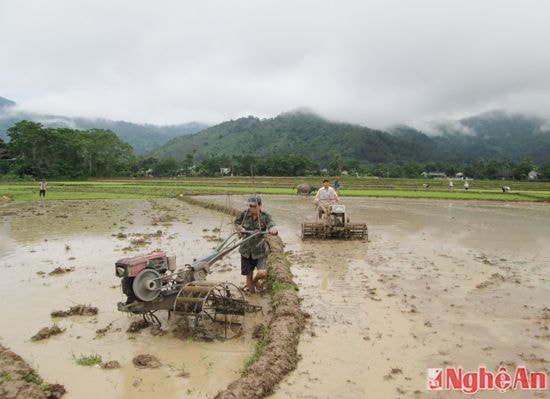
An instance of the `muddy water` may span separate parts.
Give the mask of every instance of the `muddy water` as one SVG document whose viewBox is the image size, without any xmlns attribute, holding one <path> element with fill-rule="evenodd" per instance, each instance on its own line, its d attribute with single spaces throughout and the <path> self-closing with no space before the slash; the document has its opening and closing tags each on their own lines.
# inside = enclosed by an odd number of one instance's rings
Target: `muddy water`
<svg viewBox="0 0 550 399">
<path fill-rule="evenodd" d="M 495 373 L 503 365 L 512 373 L 516 366 L 523 365 L 530 371 L 550 370 L 550 245 L 550 206 L 542 204 L 515 204 L 457 201 L 380 199 L 346 199 L 351 222 L 368 222 L 370 242 L 344 241 L 300 241 L 299 222 L 315 218 L 311 198 L 265 196 L 264 207 L 276 220 L 290 258 L 303 301 L 303 308 L 312 316 L 298 348 L 302 358 L 296 370 L 281 383 L 272 398 L 429 398 L 464 397 L 463 392 L 427 392 L 426 368 L 462 367 L 467 371 L 476 371 L 480 365 Z M 514 398 L 548 397 L 548 391 L 508 391 L 501 397 Z M 245 196 L 210 198 L 239 207 L 245 203 Z M 501 394 L 495 391 L 477 393 L 474 397 L 491 398 Z"/>
<path fill-rule="evenodd" d="M 225 342 L 201 342 L 177 339 L 170 333 L 164 336 L 153 336 L 148 329 L 131 335 L 125 331 L 136 317 L 120 313 L 116 308 L 117 302 L 125 300 L 114 272 L 114 262 L 118 259 L 160 249 L 176 255 L 178 267 L 210 252 L 215 244 L 211 239 L 229 234 L 228 220 L 218 213 L 169 200 L 159 201 L 106 201 L 56 202 L 45 201 L 25 204 L 2 204 L 0 208 L 0 298 L 1 342 L 26 359 L 46 381 L 64 384 L 68 392 L 65 398 L 202 398 L 211 397 L 238 376 L 254 345 L 249 332 L 263 316 L 247 317 L 247 333 L 242 337 Z M 63 334 L 38 342 L 31 342 L 29 338 L 42 328 L 54 324 L 49 313 L 54 310 L 66 310 L 75 304 L 88 304 L 99 308 L 99 314 L 93 317 L 79 316 L 55 319 L 56 324 L 66 330 Z M 236 253 L 217 264 L 209 281 L 229 281 L 242 285 L 243 281 L 237 268 L 238 259 Z M 74 359 L 98 353 L 104 361 L 117 360 L 122 367 L 115 370 L 78 366 Z M 161 368 L 140 370 L 133 366 L 132 359 L 143 352 L 155 355 L 163 364 Z M 74 271 L 58 276 L 48 275 L 55 267 L 74 268 Z M 105 336 L 98 336 L 95 331 L 110 326 Z M 171 327 L 165 315 L 161 315 L 164 327 Z M 250 298 L 251 302 L 262 304 L 263 298 Z M 222 228 L 220 233 L 211 230 Z"/>
</svg>

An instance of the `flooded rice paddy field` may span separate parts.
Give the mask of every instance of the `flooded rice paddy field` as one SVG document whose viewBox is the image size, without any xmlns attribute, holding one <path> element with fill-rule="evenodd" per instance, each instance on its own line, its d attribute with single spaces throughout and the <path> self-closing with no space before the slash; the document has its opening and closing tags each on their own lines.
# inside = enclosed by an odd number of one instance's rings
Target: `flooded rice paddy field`
<svg viewBox="0 0 550 399">
<path fill-rule="evenodd" d="M 174 200 L 150 201 L 136 200 L 84 201 L 46 201 L 31 203 L 12 203 L 0 205 L 0 296 L 0 343 L 22 356 L 47 382 L 63 384 L 68 391 L 64 398 L 210 398 L 237 377 L 254 348 L 254 341 L 250 338 L 252 328 L 265 319 L 268 314 L 247 315 L 246 332 L 242 337 L 224 342 L 207 342 L 176 338 L 170 331 L 174 321 L 167 322 L 166 311 L 160 317 L 167 335 L 153 335 L 150 328 L 136 333 L 126 333 L 131 323 L 141 318 L 117 311 L 117 302 L 126 300 L 114 271 L 114 262 L 119 259 L 160 249 L 176 256 L 179 267 L 211 252 L 219 235 L 228 235 L 230 231 L 220 214 Z M 242 285 L 237 256 L 233 255 L 219 262 L 208 279 L 212 281 L 228 281 Z M 50 313 L 55 310 L 66 310 L 78 304 L 96 306 L 99 310 L 97 316 L 75 316 L 51 319 Z M 122 368 L 112 370 L 77 365 L 76 358 L 98 354 L 104 361 L 117 360 Z M 139 354 L 153 354 L 163 365 L 154 369 L 137 369 L 131 360 Z M 42 328 L 55 324 L 66 331 L 47 340 L 32 342 L 30 338 Z M 261 304 L 267 309 L 265 297 L 248 298 L 252 303 Z M 50 275 L 56 268 L 68 269 L 65 274 Z"/>
<path fill-rule="evenodd" d="M 550 209 L 549 205 L 458 201 L 360 198 L 344 199 L 352 222 L 366 222 L 369 227 L 369 241 L 300 241 L 300 222 L 315 219 L 312 198 L 289 196 L 264 196 L 264 207 L 276 221 L 303 298 L 302 307 L 310 316 L 298 349 L 302 357 L 296 370 L 282 381 L 272 398 L 423 398 L 464 397 L 464 393 L 426 391 L 426 369 L 449 366 L 474 371 L 482 364 L 495 373 L 501 365 L 510 370 L 523 364 L 531 371 L 550 370 L 550 246 Z M 172 200 L 125 200 L 117 201 L 41 202 L 0 206 L 0 291 L 2 296 L 0 342 L 28 360 L 48 382 L 64 383 L 68 391 L 67 398 L 152 398 L 211 397 L 238 375 L 254 346 L 249 330 L 243 338 L 221 343 L 182 341 L 170 335 L 153 336 L 146 330 L 133 335 L 125 332 L 133 319 L 116 311 L 116 303 L 124 299 L 114 272 L 114 262 L 120 258 L 161 248 L 177 256 L 179 265 L 210 252 L 219 227 L 223 236 L 229 233 L 230 217 Z M 68 308 L 76 304 L 89 304 L 100 308 L 97 317 L 72 317 L 56 323 L 67 331 L 44 341 L 31 343 L 30 338 L 42 327 L 51 325 L 50 311 Z M 242 283 L 236 254 L 221 262 L 209 279 Z M 104 360 L 118 360 L 123 367 L 116 370 L 77 366 L 73 358 L 92 353 L 100 354 Z M 157 369 L 138 370 L 131 363 L 133 357 L 142 353 L 154 354 L 164 365 Z M 206 196 L 202 199 L 239 208 L 244 207 L 246 196 Z M 503 398 L 549 397 L 547 391 L 507 392 Z M 74 268 L 72 272 L 50 277 L 48 273 L 57 267 Z M 487 398 L 502 394 L 494 391 L 478 393 L 475 397 Z M 98 338 L 96 331 L 113 323 L 105 336 Z"/>
<path fill-rule="evenodd" d="M 430 398 L 465 397 L 461 392 L 427 392 L 426 368 L 463 367 L 465 371 L 476 371 L 480 365 L 496 373 L 501 365 L 512 371 L 523 364 L 530 371 L 550 370 L 550 206 L 543 204 L 525 204 L 492 202 L 359 198 L 344 199 L 352 222 L 367 222 L 370 242 L 346 241 L 300 241 L 299 225 L 303 220 L 314 221 L 312 197 L 264 197 L 264 208 L 277 221 L 303 300 L 302 307 L 311 317 L 298 349 L 302 358 L 296 370 L 281 383 L 273 398 Z M 547 391 L 509 391 L 502 395 L 508 398 L 549 397 Z M 497 391 L 478 392 L 474 397 L 491 398 L 501 394 Z M 245 198 L 232 197 L 233 206 L 243 204 Z M 227 198 L 218 197 L 218 201 L 229 202 Z"/>
</svg>

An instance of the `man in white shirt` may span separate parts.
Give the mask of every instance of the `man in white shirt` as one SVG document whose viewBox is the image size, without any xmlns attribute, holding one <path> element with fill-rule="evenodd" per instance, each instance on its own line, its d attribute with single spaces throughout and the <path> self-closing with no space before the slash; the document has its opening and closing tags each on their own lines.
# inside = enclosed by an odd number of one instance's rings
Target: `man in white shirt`
<svg viewBox="0 0 550 399">
<path fill-rule="evenodd" d="M 42 179 L 39 184 L 39 197 L 45 197 L 46 193 L 46 191 L 47 183 L 45 179 Z"/>
<path fill-rule="evenodd" d="M 319 218 L 323 217 L 322 216 L 323 212 L 326 212 L 329 205 L 335 203 L 339 203 L 339 198 L 335 190 L 331 187 L 328 179 L 323 180 L 323 181 L 323 186 L 318 191 L 315 198 L 315 204 L 317 205 L 319 212 Z"/>
</svg>

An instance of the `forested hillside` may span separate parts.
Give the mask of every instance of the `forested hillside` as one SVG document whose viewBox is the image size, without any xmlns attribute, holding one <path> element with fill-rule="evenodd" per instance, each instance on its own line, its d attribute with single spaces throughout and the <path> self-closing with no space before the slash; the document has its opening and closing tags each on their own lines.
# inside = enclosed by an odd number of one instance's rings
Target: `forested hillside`
<svg viewBox="0 0 550 399">
<path fill-rule="evenodd" d="M 541 119 L 503 113 L 489 113 L 448 124 L 439 124 L 435 135 L 428 135 L 406 126 L 395 127 L 387 132 L 350 124 L 332 122 L 308 112 L 293 112 L 282 114 L 274 118 L 261 120 L 251 116 L 222 123 L 195 134 L 176 138 L 149 154 L 157 158 L 173 158 L 181 161 L 190 155 L 199 160 L 221 155 L 232 156 L 236 155 L 260 157 L 289 154 L 306 157 L 321 162 L 329 162 L 336 154 L 344 160 L 354 160 L 366 163 L 437 162 L 471 162 L 482 159 L 509 160 L 520 161 L 527 157 L 536 162 L 544 162 L 550 159 L 550 131 Z"/>
<path fill-rule="evenodd" d="M 173 157 L 178 160 L 184 159 L 187 154 L 193 154 L 200 159 L 216 155 L 237 155 L 262 156 L 292 154 L 321 161 L 332 158 L 335 154 L 340 154 L 345 159 L 353 159 L 371 162 L 393 162 L 409 160 L 420 160 L 423 156 L 419 154 L 413 143 L 406 143 L 398 137 L 385 132 L 351 124 L 330 122 L 312 113 L 294 112 L 282 114 L 272 119 L 261 120 L 251 116 L 223 123 L 207 129 L 197 134 L 176 138 L 150 154 L 156 157 Z M 434 152 L 432 146 L 428 145 L 430 151 Z"/>
<path fill-rule="evenodd" d="M 433 137 L 444 155 L 444 159 L 451 162 L 464 161 L 472 161 L 480 159 L 489 159 L 502 160 L 507 159 L 518 161 L 529 158 L 536 162 L 550 161 L 550 124 L 542 119 L 536 117 L 517 114 L 511 114 L 501 111 L 492 111 L 472 117 L 466 118 L 450 125 L 438 124 L 441 135 Z"/>
</svg>

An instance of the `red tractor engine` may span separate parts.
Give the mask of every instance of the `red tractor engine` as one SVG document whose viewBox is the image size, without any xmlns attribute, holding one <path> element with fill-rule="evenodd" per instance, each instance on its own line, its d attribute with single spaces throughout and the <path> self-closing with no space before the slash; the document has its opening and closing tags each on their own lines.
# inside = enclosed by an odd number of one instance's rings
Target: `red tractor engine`
<svg viewBox="0 0 550 399">
<path fill-rule="evenodd" d="M 122 279 L 122 286 L 123 292 L 127 297 L 127 303 L 133 302 L 136 298 L 136 294 L 133 286 L 135 278 L 144 270 L 157 272 L 159 276 L 165 275 L 168 270 L 172 271 L 175 270 L 175 256 L 168 257 L 164 251 L 160 251 L 118 260 L 115 264 L 116 275 Z"/>
</svg>

